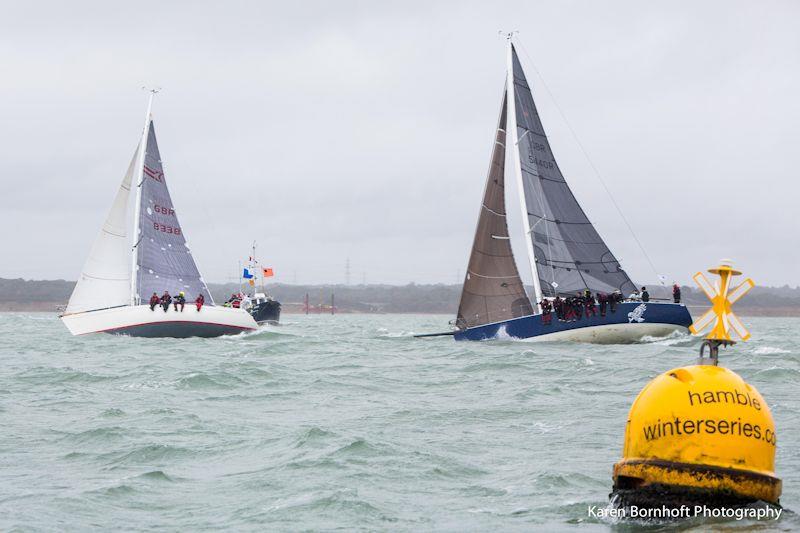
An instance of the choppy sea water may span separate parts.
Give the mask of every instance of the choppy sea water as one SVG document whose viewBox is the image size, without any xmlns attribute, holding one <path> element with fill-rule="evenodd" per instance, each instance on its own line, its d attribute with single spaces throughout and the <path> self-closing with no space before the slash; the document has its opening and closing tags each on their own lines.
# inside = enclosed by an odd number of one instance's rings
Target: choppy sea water
<svg viewBox="0 0 800 533">
<path fill-rule="evenodd" d="M 639 526 L 606 522 L 589 516 L 588 506 L 606 507 L 611 484 L 611 466 L 619 459 L 627 411 L 638 391 L 659 372 L 695 361 L 698 342 L 683 336 L 642 345 L 604 346 L 506 341 L 455 343 L 451 338 L 413 339 L 409 334 L 442 330 L 449 317 L 417 315 L 285 316 L 285 324 L 250 334 L 221 339 L 153 340 L 108 336 L 71 337 L 53 314 L 5 314 L 0 314 L 0 530 L 76 530 L 99 529 L 191 531 L 224 528 L 239 530 L 446 530 L 450 531 L 529 530 L 634 530 Z M 800 319 L 748 318 L 753 340 L 723 352 L 722 361 L 759 389 L 771 407 L 778 429 L 778 473 L 784 482 L 782 504 L 789 510 L 800 510 L 800 341 Z M 648 529 L 800 530 L 800 518 L 788 510 L 779 522 L 701 522 Z"/>
</svg>

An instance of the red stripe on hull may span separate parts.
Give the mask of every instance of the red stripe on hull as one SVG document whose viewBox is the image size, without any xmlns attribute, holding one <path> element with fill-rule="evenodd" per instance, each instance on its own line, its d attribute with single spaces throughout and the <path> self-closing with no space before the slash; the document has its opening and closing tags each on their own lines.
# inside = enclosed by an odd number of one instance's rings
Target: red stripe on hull
<svg viewBox="0 0 800 533">
<path fill-rule="evenodd" d="M 126 330 L 151 326 L 158 328 L 163 325 L 167 327 L 171 325 L 187 325 L 203 327 L 208 326 L 238 330 L 237 332 L 254 331 L 258 328 L 253 328 L 229 324 L 225 324 L 209 322 L 173 320 L 170 321 L 146 322 L 111 328 L 84 333 L 80 335 L 99 333 L 124 334 Z M 221 336 L 229 333 L 221 333 L 213 336 Z M 202 336 L 200 335 L 192 335 L 195 336 Z"/>
</svg>

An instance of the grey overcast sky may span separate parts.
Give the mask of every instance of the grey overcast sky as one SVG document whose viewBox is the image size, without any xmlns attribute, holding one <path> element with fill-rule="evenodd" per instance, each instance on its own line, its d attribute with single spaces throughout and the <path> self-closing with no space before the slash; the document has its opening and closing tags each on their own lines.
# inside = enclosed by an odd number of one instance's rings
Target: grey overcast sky
<svg viewBox="0 0 800 533">
<path fill-rule="evenodd" d="M 353 282 L 461 282 L 473 236 L 505 74 L 505 45 L 497 30 L 519 30 L 520 54 L 559 164 L 591 220 L 634 280 L 653 281 L 655 276 L 587 162 L 533 68 L 532 60 L 660 272 L 688 284 L 692 273 L 729 256 L 760 284 L 800 284 L 800 161 L 800 1 L 596 1 L 200 2 L 86 2 L 4 1 L 0 21 L 0 160 L 0 277 L 76 279 L 138 141 L 146 103 L 143 83 L 164 87 L 154 103 L 154 120 L 171 195 L 201 271 L 210 282 L 231 278 L 255 238 L 262 258 L 277 271 L 276 281 L 305 283 L 344 282 L 345 260 L 350 257 Z M 508 201 L 514 230 L 519 231 L 515 197 Z M 525 252 L 516 240 L 515 252 L 524 273 Z"/>
</svg>

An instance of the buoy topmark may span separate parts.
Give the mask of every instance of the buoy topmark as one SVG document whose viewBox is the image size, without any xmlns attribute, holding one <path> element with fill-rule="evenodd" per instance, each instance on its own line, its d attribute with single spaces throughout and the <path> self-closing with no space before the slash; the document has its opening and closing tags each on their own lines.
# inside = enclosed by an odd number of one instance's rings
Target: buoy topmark
<svg viewBox="0 0 800 533">
<path fill-rule="evenodd" d="M 726 347 L 735 343 L 730 334 L 731 328 L 744 342 L 750 338 L 750 334 L 732 310 L 732 305 L 750 291 L 754 285 L 753 279 L 748 278 L 731 290 L 730 286 L 733 276 L 742 275 L 739 271 L 733 269 L 730 260 L 723 259 L 720 265 L 707 271 L 720 277 L 716 284 L 712 284 L 702 272 L 698 272 L 692 277 L 712 303 L 712 307 L 690 326 L 691 333 L 696 334 L 713 324 L 700 352 L 700 364 L 711 364 L 716 365 L 718 361 L 718 350 L 720 346 Z M 704 356 L 706 346 L 709 351 L 708 362 Z"/>
<path fill-rule="evenodd" d="M 730 335 L 730 327 L 744 341 L 750 336 L 732 312 L 730 306 L 754 285 L 750 279 L 729 291 L 730 276 L 739 274 L 726 262 L 718 267 L 709 271 L 720 276 L 719 282 L 713 286 L 700 272 L 694 277 L 712 301 L 712 308 L 691 327 L 695 333 L 714 323 L 701 351 L 700 364 L 672 369 L 658 376 L 645 386 L 631 406 L 626 427 L 622 459 L 614 465 L 612 499 L 618 507 L 676 508 L 699 505 L 722 507 L 745 505 L 759 500 L 778 505 L 783 483 L 775 475 L 776 430 L 768 405 L 759 392 L 731 370 L 718 366 L 718 347 L 735 344 Z M 704 348 L 709 348 L 709 358 L 704 357 Z"/>
</svg>

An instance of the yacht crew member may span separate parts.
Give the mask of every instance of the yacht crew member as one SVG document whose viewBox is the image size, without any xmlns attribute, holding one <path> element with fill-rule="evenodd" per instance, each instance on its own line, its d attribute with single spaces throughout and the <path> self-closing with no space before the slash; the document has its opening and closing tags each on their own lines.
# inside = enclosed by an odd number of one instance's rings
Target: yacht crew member
<svg viewBox="0 0 800 533">
<path fill-rule="evenodd" d="M 641 300 L 644 302 L 649 302 L 650 297 L 646 287 L 642 287 L 641 292 Z"/>
<path fill-rule="evenodd" d="M 165 291 L 161 297 L 160 300 L 161 305 L 165 313 L 166 312 L 167 312 L 172 301 L 172 297 L 170 296 L 169 292 L 165 290 Z"/>
<path fill-rule="evenodd" d="M 616 304 L 623 300 L 621 292 L 618 288 L 609 296 L 609 302 L 610 310 L 613 314 L 616 310 Z"/>
<path fill-rule="evenodd" d="M 550 301 L 549 302 L 545 297 L 540 303 L 542 313 L 542 323 L 545 325 L 550 325 L 552 318 L 551 313 L 552 309 Z"/>
<path fill-rule="evenodd" d="M 595 299 L 590 290 L 585 288 L 583 299 L 585 308 L 586 316 L 588 319 L 590 315 L 590 312 L 592 316 L 596 316 L 596 305 Z"/>
<path fill-rule="evenodd" d="M 557 295 L 553 302 L 553 307 L 557 318 L 560 322 L 564 320 L 564 301 Z"/>
<path fill-rule="evenodd" d="M 676 283 L 674 283 L 672 290 L 673 297 L 674 301 L 674 303 L 680 303 L 681 299 L 681 293 L 680 286 Z"/>
<path fill-rule="evenodd" d="M 185 293 L 182 291 L 180 291 L 173 301 L 174 309 L 176 311 L 178 311 L 178 307 L 180 304 L 180 311 L 183 312 L 186 300 L 185 297 Z"/>
</svg>

